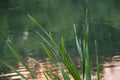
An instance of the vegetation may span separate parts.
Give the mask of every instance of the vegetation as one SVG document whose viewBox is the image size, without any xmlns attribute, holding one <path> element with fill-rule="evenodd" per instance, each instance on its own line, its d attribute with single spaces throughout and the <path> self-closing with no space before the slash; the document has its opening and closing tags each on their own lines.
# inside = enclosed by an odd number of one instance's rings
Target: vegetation
<svg viewBox="0 0 120 80">
<path fill-rule="evenodd" d="M 39 27 L 40 27 L 40 28 L 48 38 L 45 37 L 38 32 L 35 32 L 42 38 L 44 42 L 41 43 L 41 45 L 44 50 L 52 61 L 56 66 L 60 67 L 61 72 L 62 74 L 62 78 L 61 77 L 54 74 L 52 75 L 48 75 L 51 74 L 47 71 L 43 71 L 44 75 L 45 75 L 46 79 L 47 80 L 50 78 L 52 79 L 53 77 L 51 76 L 55 76 L 54 77 L 55 80 L 60 80 L 63 78 L 65 80 L 71 80 L 71 76 L 70 78 L 71 75 L 74 80 L 91 80 L 90 63 L 89 57 L 88 42 L 89 27 L 88 18 L 88 11 L 86 8 L 86 17 L 85 21 L 86 20 L 84 28 L 84 37 L 83 41 L 80 40 L 82 39 L 78 39 L 77 34 L 77 32 L 75 24 L 74 25 L 74 29 L 75 33 L 76 43 L 80 58 L 81 58 L 82 64 L 82 76 L 79 71 L 73 62 L 70 56 L 69 55 L 68 53 L 67 55 L 67 49 L 66 51 L 64 40 L 62 36 L 61 41 L 61 45 L 58 45 L 53 38 L 51 33 L 46 32 L 46 31 L 34 18 L 29 15 L 28 16 L 32 21 L 33 23 Z M 26 64 L 25 62 L 11 46 L 7 43 L 8 47 L 9 47 L 13 54 L 17 59 L 19 61 L 25 66 L 28 71 L 30 71 L 31 75 L 34 79 L 37 79 L 36 76 Z M 27 78 L 8 64 L 1 60 L 0 61 L 1 62 L 9 68 L 15 72 L 26 80 L 28 80 Z M 99 72 L 99 68 L 98 61 L 97 59 L 98 75 L 98 80 L 100 80 Z M 67 71 L 65 71 L 63 67 L 61 66 L 64 65 Z M 84 43 L 81 43 L 82 41 Z M 59 63 L 61 64 L 58 64 Z"/>
<path fill-rule="evenodd" d="M 53 1 L 48 0 L 44 1 L 40 0 L 30 0 L 32 1 L 26 0 L 17 1 L 11 0 L 1 0 L 0 7 L 0 19 L 1 17 L 0 24 L 0 46 L 4 46 L 5 45 L 4 42 L 5 41 L 9 39 L 11 44 L 20 49 L 24 47 L 26 52 L 27 51 L 36 50 L 39 45 L 36 44 L 39 44 L 38 37 L 39 36 L 35 36 L 35 34 L 34 30 L 36 30 L 36 28 L 32 26 L 34 26 L 26 16 L 28 13 L 35 17 L 38 21 L 42 23 L 41 25 L 44 26 L 45 29 L 51 31 L 56 41 L 60 42 L 59 39 L 60 36 L 64 36 L 65 42 L 67 41 L 66 45 L 70 45 L 70 47 L 74 45 L 72 44 L 70 44 L 72 40 L 74 41 L 74 36 L 72 28 L 72 24 L 75 23 L 78 27 L 78 33 L 82 31 L 82 25 L 84 22 L 84 16 L 86 4 L 84 2 L 88 0 L 52 0 Z M 104 43 L 104 38 L 110 39 L 109 40 L 110 42 L 105 42 L 107 46 L 112 45 L 114 48 L 115 46 L 116 45 L 120 45 L 118 44 L 119 42 L 119 30 L 117 32 L 116 29 L 119 29 L 119 20 L 120 20 L 119 13 L 119 7 L 120 1 L 118 0 L 105 0 L 107 1 L 101 0 L 102 1 L 93 0 L 89 1 L 89 0 L 88 1 L 87 5 L 89 9 L 90 15 L 89 13 L 90 19 L 90 25 L 92 25 L 90 32 L 90 36 L 92 40 L 97 39 L 99 46 L 101 43 L 101 41 L 97 38 L 101 37 L 101 39 Z M 26 30 L 29 34 L 28 39 L 23 39 L 24 33 Z M 2 52 L 6 51 L 3 48 L 5 47 L 1 47 L 0 51 L 4 51 Z M 116 38 L 112 37 L 110 38 L 108 37 L 109 35 L 113 36 L 117 36 Z M 111 43 L 113 42 L 115 42 L 117 43 L 114 45 Z M 35 45 L 30 45 L 31 42 L 35 43 L 33 44 Z M 95 33 L 99 31 L 99 34 L 95 34 Z M 107 34 L 104 33 L 107 32 Z M 94 43 L 92 42 L 91 42 L 92 44 Z M 61 5 L 62 3 L 62 7 Z M 34 35 L 34 39 L 33 37 Z M 19 48 L 18 46 L 19 44 Z"/>
<path fill-rule="evenodd" d="M 99 0 L 101 1 L 93 0 L 89 0 L 87 4 L 84 2 L 88 0 L 51 0 L 53 1 L 47 0 L 22 0 L 18 1 L 10 0 L 1 0 L 0 7 L 0 60 L 4 60 L 8 63 L 15 63 L 15 66 L 17 62 L 14 57 L 4 43 L 7 42 L 13 47 L 14 47 L 17 52 L 20 53 L 21 51 L 25 53 L 31 52 L 38 53 L 41 48 L 42 47 L 38 48 L 40 43 L 44 41 L 45 40 L 41 41 L 40 40 L 38 36 L 35 31 L 38 30 L 38 27 L 34 27 L 37 25 L 33 25 L 33 24 L 26 16 L 28 13 L 35 17 L 37 21 L 42 23 L 41 26 L 43 26 L 45 30 L 50 31 L 54 40 L 57 44 L 58 45 L 60 45 L 61 40 L 59 39 L 62 35 L 64 37 L 64 41 L 66 46 L 66 48 L 71 48 L 67 51 L 71 51 L 72 46 L 76 45 L 72 42 L 75 42 L 74 35 L 73 27 L 73 23 L 75 23 L 77 27 L 77 29 L 76 33 L 77 37 L 84 41 L 83 35 L 85 34 L 84 31 L 83 26 L 85 19 L 85 15 L 86 5 L 89 9 L 89 15 L 90 23 L 89 42 L 89 51 L 90 53 L 94 53 L 94 40 L 97 40 L 98 46 L 99 44 L 99 49 L 98 53 L 102 53 L 97 55 L 100 56 L 107 56 L 105 55 L 113 56 L 115 52 L 119 52 L 120 42 L 119 43 L 120 36 L 119 38 L 120 31 L 119 22 L 120 18 L 119 16 L 120 12 L 119 10 L 120 4 L 119 6 L 120 2 L 119 0 Z M 2 71 L 1 70 L 8 71 L 4 66 L 0 64 L 0 73 Z M 45 33 L 44 32 L 40 34 L 38 33 L 42 31 L 38 31 L 37 34 L 41 35 L 46 37 Z M 36 55 L 42 55 L 40 54 L 33 54 Z M 35 44 L 30 44 L 33 43 Z M 10 59 L 9 61 L 7 60 Z"/>
</svg>

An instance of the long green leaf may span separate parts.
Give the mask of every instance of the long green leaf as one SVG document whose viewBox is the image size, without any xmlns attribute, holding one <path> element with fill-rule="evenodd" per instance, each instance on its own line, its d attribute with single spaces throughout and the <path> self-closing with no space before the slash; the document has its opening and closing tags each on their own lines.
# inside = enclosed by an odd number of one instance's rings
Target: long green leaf
<svg viewBox="0 0 120 80">
<path fill-rule="evenodd" d="M 5 65 L 14 72 L 15 72 L 19 75 L 26 80 L 28 80 L 27 77 L 26 77 L 18 71 L 16 71 L 16 69 L 11 66 L 3 61 L 1 59 L 0 62 L 4 64 Z"/>
<path fill-rule="evenodd" d="M 57 61 L 56 63 L 57 59 L 56 58 L 48 48 L 42 43 L 41 44 L 42 46 L 45 51 L 49 57 L 51 60 L 52 58 L 52 60 L 56 65 Z"/>
<path fill-rule="evenodd" d="M 62 54 L 63 62 L 65 66 L 68 70 L 75 80 L 81 80 L 80 75 L 77 69 L 73 63 L 71 59 L 69 59 L 66 55 L 66 51 L 63 38 L 61 38 L 62 50 Z"/>
<path fill-rule="evenodd" d="M 81 46 L 81 40 L 78 40 L 76 29 L 75 23 L 73 26 L 74 26 L 75 35 L 77 48 L 80 56 L 81 60 L 83 60 L 83 56 Z"/>
<path fill-rule="evenodd" d="M 49 37 L 51 41 L 52 46 L 57 50 L 61 51 L 60 50 L 60 49 L 58 45 L 53 38 L 51 33 L 49 33 L 49 36 L 51 37 Z"/>
<path fill-rule="evenodd" d="M 75 80 L 81 80 L 80 75 L 77 69 L 74 64 L 73 64 L 67 59 L 64 63 L 64 64 L 68 70 Z"/>
<path fill-rule="evenodd" d="M 80 57 L 82 61 L 82 76 L 83 80 L 84 80 L 85 74 L 85 55 L 83 53 L 81 46 L 82 46 L 80 38 L 78 41 L 78 39 L 76 29 L 75 23 L 73 26 L 74 26 L 75 36 L 76 40 L 76 44 Z"/>
<path fill-rule="evenodd" d="M 61 39 L 61 43 L 62 47 L 61 48 L 62 50 L 61 51 L 62 59 L 66 60 L 65 59 L 67 58 L 65 46 L 63 36 Z"/>
<path fill-rule="evenodd" d="M 59 45 L 57 45 L 56 44 L 53 40 L 54 43 L 50 43 L 48 40 L 37 31 L 36 33 L 41 37 L 46 44 L 47 45 L 53 50 L 52 55 L 54 55 L 54 56 L 57 60 L 57 61 L 61 60 L 55 56 L 58 56 L 58 54 L 59 54 L 57 49 L 59 48 L 56 49 L 56 47 L 57 46 Z M 54 46 L 54 44 L 56 45 L 56 46 Z M 50 35 L 50 34 L 49 33 L 49 35 Z M 51 36 L 51 38 L 52 38 L 52 37 Z M 60 57 L 61 56 L 59 56 L 59 57 Z"/>
<path fill-rule="evenodd" d="M 47 42 L 47 45 L 53 49 L 55 49 L 53 47 L 48 40 L 37 31 L 36 32 L 43 40 L 43 42 L 44 40 L 46 44 Z"/>
<path fill-rule="evenodd" d="M 97 47 L 97 43 L 95 39 L 95 46 L 96 58 L 97 70 L 97 76 L 98 80 L 102 80 L 100 78 L 100 68 L 98 58 L 98 54 Z"/>
<path fill-rule="evenodd" d="M 40 28 L 41 28 L 44 33 L 48 36 L 52 43 L 52 44 L 54 47 L 55 48 L 59 49 L 53 38 L 51 36 L 40 24 L 41 23 L 37 22 L 38 21 L 31 16 L 29 14 L 28 16 L 32 21 L 32 22 Z"/>
<path fill-rule="evenodd" d="M 22 63 L 25 67 L 31 74 L 32 77 L 36 79 L 37 79 L 35 74 L 33 72 L 28 66 L 25 62 L 18 54 L 8 43 L 6 43 L 9 48 L 12 52 L 12 53 L 16 58 L 16 59 Z"/>
<path fill-rule="evenodd" d="M 48 76 L 46 72 L 46 71 L 41 72 L 43 73 L 46 79 L 47 80 L 49 80 Z"/>
<path fill-rule="evenodd" d="M 48 33 L 46 31 L 42 26 L 41 24 L 40 26 L 40 23 L 38 21 L 28 14 L 28 16 L 35 25 L 43 30 L 44 33 L 49 37 L 50 37 Z"/>
<path fill-rule="evenodd" d="M 60 69 L 64 80 L 70 80 L 69 74 L 65 72 L 63 68 L 61 67 Z"/>
</svg>

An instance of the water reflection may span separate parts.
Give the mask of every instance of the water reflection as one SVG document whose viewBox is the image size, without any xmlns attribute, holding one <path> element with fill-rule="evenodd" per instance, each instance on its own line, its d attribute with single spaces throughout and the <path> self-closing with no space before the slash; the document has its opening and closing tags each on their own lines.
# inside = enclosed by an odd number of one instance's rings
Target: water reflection
<svg viewBox="0 0 120 80">
<path fill-rule="evenodd" d="M 120 61 L 119 58 L 120 60 L 120 56 L 113 56 L 112 58 L 112 62 L 109 63 L 107 62 L 103 64 L 103 74 L 102 72 L 103 76 L 102 80 L 120 80 L 120 76 L 119 78 L 120 74 L 119 76 L 120 72 Z M 119 61 L 118 61 L 118 60 L 119 60 Z"/>
<path fill-rule="evenodd" d="M 29 32 L 27 31 L 25 31 L 24 34 L 23 39 L 26 40 L 28 39 Z"/>
</svg>

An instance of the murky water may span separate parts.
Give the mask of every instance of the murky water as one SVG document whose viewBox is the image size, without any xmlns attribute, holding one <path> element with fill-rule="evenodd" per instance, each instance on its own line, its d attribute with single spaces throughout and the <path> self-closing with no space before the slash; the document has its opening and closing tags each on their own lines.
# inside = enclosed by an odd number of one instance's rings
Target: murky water
<svg viewBox="0 0 120 80">
<path fill-rule="evenodd" d="M 82 5 L 83 5 L 81 1 L 78 5 L 78 3 L 73 1 L 78 1 L 76 0 L 70 0 L 71 2 L 68 1 L 61 6 L 58 6 L 62 4 L 60 2 L 56 2 L 55 6 L 52 2 L 39 0 L 34 1 L 33 0 L 25 2 L 22 0 L 20 0 L 24 2 L 23 3 L 17 2 L 13 2 L 9 3 L 9 0 L 6 2 L 0 3 L 4 6 L 0 8 L 0 31 L 1 29 L 0 33 L 0 44 L 0 53 L 8 53 L 7 56 L 13 56 L 9 55 L 8 55 L 10 51 L 6 49 L 3 42 L 5 41 L 12 44 L 20 50 L 20 51 L 24 49 L 24 52 L 32 52 L 39 56 L 44 57 L 42 56 L 46 55 L 39 50 L 40 44 L 39 46 L 40 42 L 39 38 L 35 33 L 36 29 L 32 22 L 31 22 L 27 16 L 27 13 L 31 15 L 41 23 L 43 27 L 53 33 L 53 35 L 59 43 L 60 36 L 64 36 L 65 40 L 65 44 L 70 48 L 69 50 L 75 45 L 73 41 L 74 41 L 75 37 L 74 36 L 73 23 L 76 23 L 78 28 L 78 35 L 81 39 L 82 32 L 81 34 L 82 28 L 78 27 L 82 25 L 82 14 L 83 14 L 81 9 Z M 104 77 L 103 80 L 120 80 L 119 78 L 120 68 L 120 61 L 118 56 L 114 56 L 115 55 L 114 52 L 120 52 L 120 38 L 119 19 L 120 21 L 119 12 L 119 6 L 115 6 L 114 1 L 116 2 L 117 0 L 110 0 L 112 1 L 107 0 L 106 2 L 102 1 L 99 2 L 95 2 L 97 8 L 92 11 L 92 10 L 95 5 L 91 4 L 90 14 L 91 19 L 90 32 L 89 38 L 90 36 L 90 47 L 91 53 L 94 53 L 94 40 L 97 40 L 98 46 L 98 51 L 99 55 L 106 58 L 105 56 L 113 56 L 109 58 L 109 60 L 104 60 L 103 58 L 99 61 L 103 63 L 102 72 L 102 73 Z M 0 58 L 7 59 L 9 58 L 7 58 L 2 56 L 6 56 L 5 54 L 1 54 Z M 6 6 L 6 3 L 10 5 Z M 91 55 L 95 56 L 95 53 Z M 32 4 L 31 1 L 33 1 L 34 2 Z M 40 1 L 41 2 L 36 2 L 36 1 Z M 95 64 L 94 60 L 93 61 Z M 80 6 L 81 3 L 81 7 Z"/>
</svg>

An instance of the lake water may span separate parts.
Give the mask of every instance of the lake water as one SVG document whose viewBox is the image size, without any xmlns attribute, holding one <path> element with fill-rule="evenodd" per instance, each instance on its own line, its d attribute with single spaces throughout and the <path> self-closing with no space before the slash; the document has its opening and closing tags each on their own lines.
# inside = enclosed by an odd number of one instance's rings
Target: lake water
<svg viewBox="0 0 120 80">
<path fill-rule="evenodd" d="M 60 44 L 60 39 L 62 35 L 65 39 L 65 43 L 69 53 L 74 57 L 76 52 L 75 39 L 74 35 L 73 24 L 75 23 L 77 27 L 77 33 L 79 38 L 83 38 L 83 26 L 82 28 L 84 21 L 84 9 L 85 5 L 83 1 L 81 0 L 67 0 L 62 2 L 59 0 L 55 2 L 56 1 L 49 1 L 35 0 L 27 1 L 22 0 L 17 2 L 7 0 L 7 3 L 3 0 L 2 0 L 0 9 L 0 59 L 2 59 L 6 60 L 9 58 L 14 61 L 14 57 L 10 55 L 10 52 L 7 47 L 6 47 L 4 42 L 8 42 L 9 43 L 19 51 L 25 53 L 31 52 L 35 54 L 34 56 L 36 57 L 41 56 L 39 57 L 44 57 L 44 52 L 41 51 L 40 43 L 41 40 L 37 34 L 36 36 L 36 31 L 40 32 L 44 35 L 39 28 L 34 25 L 27 15 L 29 14 L 35 18 L 46 30 L 51 32 L 57 43 Z M 90 24 L 89 43 L 89 47 L 90 55 L 93 59 L 92 63 L 93 63 L 94 66 L 95 60 L 94 62 L 95 56 L 94 52 L 95 54 L 94 40 L 97 40 L 98 48 L 98 55 L 100 63 L 101 65 L 102 63 L 104 67 L 102 68 L 105 80 L 119 80 L 120 66 L 119 60 L 114 60 L 116 56 L 120 55 L 120 27 L 119 29 L 120 23 L 119 24 L 120 19 L 119 14 L 120 14 L 119 9 L 119 1 L 115 0 L 106 0 L 105 2 L 101 0 L 100 2 L 93 2 L 93 4 L 91 0 L 89 7 L 90 11 Z"/>
</svg>

